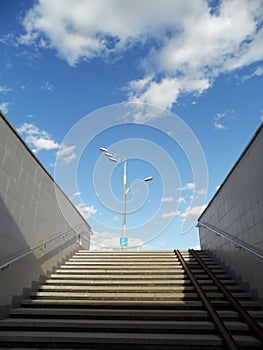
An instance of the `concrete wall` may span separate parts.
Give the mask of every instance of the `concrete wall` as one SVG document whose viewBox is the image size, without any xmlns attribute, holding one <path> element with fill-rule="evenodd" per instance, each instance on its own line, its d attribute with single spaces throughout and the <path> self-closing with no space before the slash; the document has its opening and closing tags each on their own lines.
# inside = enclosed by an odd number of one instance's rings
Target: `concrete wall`
<svg viewBox="0 0 263 350">
<path fill-rule="evenodd" d="M 30 150 L 1 112 L 0 119 L 0 265 L 17 256 L 64 232 L 68 232 L 67 235 L 36 251 L 32 254 L 12 264 L 8 269 L 0 270 L 0 312 L 10 304 L 13 296 L 21 294 L 23 288 L 29 288 L 33 280 L 37 281 L 41 275 L 45 274 L 77 248 L 77 236 L 73 229 L 77 227 L 78 232 L 84 231 L 88 237 L 91 232 L 89 226 L 64 193 Z M 60 206 L 58 205 L 57 196 L 60 198 Z M 59 206 L 63 208 L 64 217 Z"/>
<path fill-rule="evenodd" d="M 199 221 L 213 226 L 225 232 L 233 238 L 243 242 L 259 252 L 263 255 L 263 123 L 261 125 L 244 151 L 215 195 L 210 202 L 208 206 L 199 219 Z M 242 249 L 238 249 L 235 245 L 207 229 L 200 227 L 200 239 L 202 249 L 206 249 L 213 253 L 216 257 L 226 264 L 231 271 L 252 289 L 256 291 L 259 297 L 263 300 L 263 260 L 252 254 Z"/>
</svg>

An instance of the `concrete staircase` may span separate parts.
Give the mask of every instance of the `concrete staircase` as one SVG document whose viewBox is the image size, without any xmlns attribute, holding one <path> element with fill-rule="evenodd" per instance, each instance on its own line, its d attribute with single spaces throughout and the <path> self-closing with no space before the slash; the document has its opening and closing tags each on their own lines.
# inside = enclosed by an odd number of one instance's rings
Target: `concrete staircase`
<svg viewBox="0 0 263 350">
<path fill-rule="evenodd" d="M 141 252 L 131 251 L 118 252 L 106 251 L 82 251 L 78 252 L 45 281 L 36 292 L 32 292 L 30 299 L 23 300 L 20 307 L 12 310 L 9 318 L 0 322 L 0 347 L 8 349 L 19 348 L 108 349 L 226 349 L 232 347 L 227 347 L 215 324 L 211 318 L 177 254 L 173 251 L 145 251 Z M 239 313 L 233 308 L 190 251 L 181 251 L 181 255 L 192 272 L 194 277 L 214 308 L 239 349 L 263 349 L 263 344 L 240 317 Z M 239 287 L 235 281 L 203 251 L 198 251 L 198 255 L 203 261 L 261 327 L 263 323 L 263 313 L 258 303 Z"/>
</svg>

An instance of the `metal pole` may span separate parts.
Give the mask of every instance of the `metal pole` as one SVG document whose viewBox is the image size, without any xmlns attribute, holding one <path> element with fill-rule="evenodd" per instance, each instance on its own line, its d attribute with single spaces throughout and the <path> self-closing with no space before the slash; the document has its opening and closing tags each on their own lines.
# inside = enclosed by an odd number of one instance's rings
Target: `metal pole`
<svg viewBox="0 0 263 350">
<path fill-rule="evenodd" d="M 123 174 L 123 221 L 122 234 L 122 238 L 126 237 L 126 201 L 127 191 L 126 187 L 127 183 L 126 168 L 126 158 L 123 162 L 124 171 Z M 124 243 L 122 240 L 122 250 L 124 250 Z"/>
</svg>

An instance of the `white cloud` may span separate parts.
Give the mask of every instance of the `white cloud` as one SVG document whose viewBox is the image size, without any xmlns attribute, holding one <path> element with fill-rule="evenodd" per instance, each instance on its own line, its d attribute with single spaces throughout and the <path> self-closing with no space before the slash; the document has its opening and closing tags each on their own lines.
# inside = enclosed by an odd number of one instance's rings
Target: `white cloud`
<svg viewBox="0 0 263 350">
<path fill-rule="evenodd" d="M 195 79 L 191 77 L 185 77 L 177 78 L 166 77 L 159 81 L 153 80 L 157 77 L 154 77 L 152 81 L 148 83 L 143 91 L 139 91 L 135 89 L 130 88 L 129 98 L 129 102 L 142 103 L 147 103 L 153 105 L 157 105 L 165 109 L 171 109 L 173 105 L 177 100 L 181 94 L 188 93 L 193 93 L 196 95 L 200 95 L 204 91 L 209 88 L 210 84 L 208 79 Z M 134 80 L 132 85 L 136 85 Z"/>
<path fill-rule="evenodd" d="M 224 113 L 217 113 L 215 117 L 214 115 L 213 121 L 214 127 L 216 130 L 221 130 L 226 129 L 226 126 L 224 125 L 227 120 L 234 119 L 234 112 L 225 111 Z"/>
<path fill-rule="evenodd" d="M 39 137 L 31 136 L 30 139 L 30 143 L 32 143 L 34 145 L 37 152 L 41 150 L 50 150 L 59 148 L 59 144 L 55 142 L 55 141 L 51 139 L 47 139 L 46 137 Z"/>
<path fill-rule="evenodd" d="M 185 210 L 185 212 L 180 214 L 181 217 L 188 221 L 196 221 L 206 207 L 206 205 L 201 205 L 203 206 L 189 207 Z"/>
<path fill-rule="evenodd" d="M 177 191 L 192 190 L 193 190 L 197 187 L 196 186 L 194 183 L 190 182 L 188 184 L 187 182 L 185 186 L 176 188 Z"/>
<path fill-rule="evenodd" d="M 64 162 L 64 163 L 68 164 L 77 157 L 74 151 L 76 147 L 77 146 L 67 146 L 63 144 L 62 144 L 60 145 L 59 146 L 59 152 L 58 150 L 57 155 L 58 159 L 62 159 Z"/>
<path fill-rule="evenodd" d="M 248 75 L 246 75 L 241 79 L 244 81 L 245 81 L 256 76 L 262 76 L 263 74 L 263 66 L 258 66 L 254 71 L 254 72 Z"/>
<path fill-rule="evenodd" d="M 218 130 L 221 130 L 226 129 L 225 126 L 220 123 L 215 121 L 214 124 L 214 128 Z"/>
<path fill-rule="evenodd" d="M 48 81 L 44 81 L 46 82 L 41 86 L 41 89 L 49 92 L 53 91 L 54 89 L 53 85 L 49 82 Z"/>
<path fill-rule="evenodd" d="M 0 87 L 0 93 L 5 93 L 10 91 L 13 89 L 6 87 L 8 86 L 3 85 L 1 86 Z"/>
<path fill-rule="evenodd" d="M 119 220 L 118 216 L 114 215 L 116 216 L 113 216 L 112 221 L 116 221 L 114 222 L 118 221 L 119 221 Z"/>
<path fill-rule="evenodd" d="M 186 197 L 185 196 L 181 196 L 179 197 L 175 200 L 179 203 L 185 202 L 186 201 Z"/>
<path fill-rule="evenodd" d="M 110 249 L 120 249 L 120 238 L 119 234 L 112 232 L 108 232 L 104 231 L 106 232 L 94 232 L 94 234 L 92 237 L 90 250 Z M 139 238 L 135 238 L 129 235 L 128 239 L 128 243 L 129 247 L 133 247 L 142 248 L 144 244 L 144 241 Z"/>
<path fill-rule="evenodd" d="M 129 90 L 133 93 L 130 93 L 129 100 L 130 102 L 147 103 L 154 105 L 157 105 L 164 108 L 171 108 L 174 101 L 176 101 L 179 95 L 180 91 L 180 87 L 181 85 L 179 80 L 177 79 L 163 78 L 161 82 L 151 81 L 146 85 L 144 91 L 140 89 L 132 88 Z M 136 85 L 134 81 L 133 83 L 134 87 Z"/>
<path fill-rule="evenodd" d="M 222 113 L 217 113 L 217 115 L 213 118 L 214 122 L 214 128 L 218 130 L 219 130 L 222 129 L 220 130 L 227 128 L 220 122 L 218 122 L 222 119 L 226 117 L 226 112 Z"/>
<path fill-rule="evenodd" d="M 255 70 L 253 74 L 253 76 L 262 76 L 263 74 L 263 66 L 258 66 Z"/>
<path fill-rule="evenodd" d="M 60 145 L 52 139 L 51 135 L 46 132 L 47 131 L 41 130 L 35 125 L 29 123 L 25 123 L 21 126 L 17 130 L 21 135 L 25 137 L 25 140 L 28 144 L 33 150 L 36 153 L 42 150 L 48 150 L 59 149 Z"/>
<path fill-rule="evenodd" d="M 197 196 L 202 195 L 206 195 L 207 191 L 207 189 L 205 188 L 203 188 L 199 190 L 196 189 L 195 191 L 195 195 Z"/>
<path fill-rule="evenodd" d="M 177 216 L 182 218 L 188 221 L 196 221 L 206 207 L 206 205 L 200 205 L 202 206 L 189 207 L 184 210 L 186 211 L 180 211 L 178 210 L 165 213 L 162 214 L 162 218 L 165 219 L 172 218 Z"/>
<path fill-rule="evenodd" d="M 38 128 L 35 124 L 29 123 L 23 123 L 17 130 L 25 140 L 26 143 L 32 148 L 33 152 L 37 153 L 43 150 L 49 151 L 50 150 L 57 150 L 57 157 L 67 164 L 71 162 L 72 160 L 76 158 L 76 154 L 74 152 L 76 146 L 69 146 L 62 144 L 60 144 L 54 140 L 50 134 L 45 131 Z"/>
<path fill-rule="evenodd" d="M 75 196 L 80 196 L 81 194 L 81 192 L 76 192 L 72 195 Z"/>
<path fill-rule="evenodd" d="M 172 196 L 166 196 L 168 197 L 163 197 L 161 201 L 164 202 L 173 202 L 174 201 L 174 197 Z"/>
<path fill-rule="evenodd" d="M 190 190 L 194 190 L 196 186 L 195 184 L 190 182 L 191 183 L 188 183 L 185 185 L 185 189 Z"/>
<path fill-rule="evenodd" d="M 165 108 L 171 108 L 182 94 L 190 93 L 198 96 L 212 85 L 214 80 L 220 75 L 259 61 L 263 59 L 263 29 L 260 24 L 263 18 L 263 2 L 259 0 L 242 0 L 222 1 L 218 3 L 216 9 L 209 7 L 212 3 L 205 0 L 186 1 L 163 0 L 161 4 L 159 0 L 136 0 L 129 2 L 121 0 L 102 0 L 98 1 L 68 0 L 60 1 L 42 0 L 35 3 L 33 7 L 27 12 L 23 22 L 25 33 L 19 39 L 20 44 L 34 44 L 44 48 L 52 48 L 56 50 L 59 56 L 73 66 L 77 64 L 81 59 L 91 59 L 99 56 L 108 59 L 109 55 L 117 55 L 139 43 L 146 48 L 145 55 L 140 63 L 140 67 L 144 70 L 144 76 L 137 80 L 132 81 L 128 86 L 128 96 L 130 101 L 138 101 L 156 104 Z M 218 122 L 217 127 L 223 124 Z"/>
<path fill-rule="evenodd" d="M 201 196 L 205 196 L 207 192 L 207 189 L 205 188 L 198 188 L 195 183 L 191 182 L 188 183 L 187 183 L 182 187 L 180 187 L 176 188 L 176 191 L 186 191 L 186 194 L 187 195 L 181 196 L 180 196 L 175 200 L 179 203 L 186 203 L 189 198 L 192 200 L 195 198 L 199 198 Z M 187 194 L 190 190 L 191 192 L 191 194 Z"/>
<path fill-rule="evenodd" d="M 0 110 L 5 114 L 7 114 L 9 109 L 10 108 L 8 108 L 10 103 L 8 102 L 2 102 L 0 105 Z"/>
<path fill-rule="evenodd" d="M 226 112 L 222 113 L 217 113 L 215 117 L 214 116 L 214 120 L 220 120 L 226 117 Z"/>
<path fill-rule="evenodd" d="M 76 207 L 78 210 L 86 220 L 87 219 L 89 218 L 91 214 L 96 214 L 97 210 L 93 205 L 91 206 L 86 206 L 82 203 L 80 203 L 76 205 Z"/>
<path fill-rule="evenodd" d="M 135 0 L 128 3 L 121 0 L 114 0 L 110 1 L 102 0 L 97 2 L 77 0 L 69 0 L 59 1 L 55 3 L 51 0 L 43 0 L 36 3 L 27 13 L 23 21 L 25 29 L 25 34 L 20 37 L 19 42 L 25 44 L 29 44 L 36 43 L 40 46 L 55 48 L 58 52 L 59 56 L 66 60 L 70 65 L 74 65 L 82 58 L 90 59 L 96 56 L 102 55 L 106 56 L 110 54 L 114 51 L 120 51 L 140 41 L 145 42 L 150 35 L 158 36 L 161 32 L 165 32 L 165 25 L 172 25 L 175 19 L 175 14 L 171 12 L 171 8 L 174 7 L 174 0 L 167 0 L 159 7 L 159 1 Z M 189 5 L 184 7 L 182 1 L 179 1 L 179 5 L 176 5 L 177 9 L 181 12 L 184 8 L 189 13 Z M 179 19 L 180 13 L 176 17 Z"/>
<path fill-rule="evenodd" d="M 181 214 L 179 210 L 175 210 L 177 211 L 172 211 L 168 213 L 164 213 L 162 214 L 162 218 L 165 219 L 177 216 L 180 216 Z"/>
</svg>

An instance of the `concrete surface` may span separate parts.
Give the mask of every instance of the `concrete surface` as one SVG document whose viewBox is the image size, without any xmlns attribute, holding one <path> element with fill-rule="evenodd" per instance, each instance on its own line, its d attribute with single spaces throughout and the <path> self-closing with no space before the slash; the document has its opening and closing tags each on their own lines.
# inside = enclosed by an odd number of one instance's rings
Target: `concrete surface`
<svg viewBox="0 0 263 350">
<path fill-rule="evenodd" d="M 3 114 L 0 113 L 0 240 L 0 265 L 41 244 L 50 239 L 79 225 L 83 224 L 79 233 L 84 232 L 90 236 L 90 227 L 58 185 L 21 138 Z M 0 315 L 11 303 L 13 296 L 20 295 L 23 289 L 31 287 L 31 282 L 38 280 L 40 275 L 46 274 L 50 270 L 76 250 L 77 234 L 73 231 L 57 241 L 14 263 L 8 269 L 0 270 Z M 57 200 L 57 195 L 61 198 L 59 207 Z M 62 215 L 61 206 L 63 207 L 63 213 L 67 213 L 67 217 Z"/>
<path fill-rule="evenodd" d="M 263 254 L 263 145 L 263 125 L 262 123 L 250 142 L 209 204 L 206 209 L 200 217 L 199 220 L 227 233 L 227 234 L 235 239 L 243 242 Z M 229 270 L 251 289 L 263 300 L 263 260 L 244 250 L 238 248 L 232 243 L 219 236 L 207 229 L 200 227 L 199 231 L 201 244 L 201 248 L 207 250 L 212 253 L 229 268 Z"/>
</svg>

